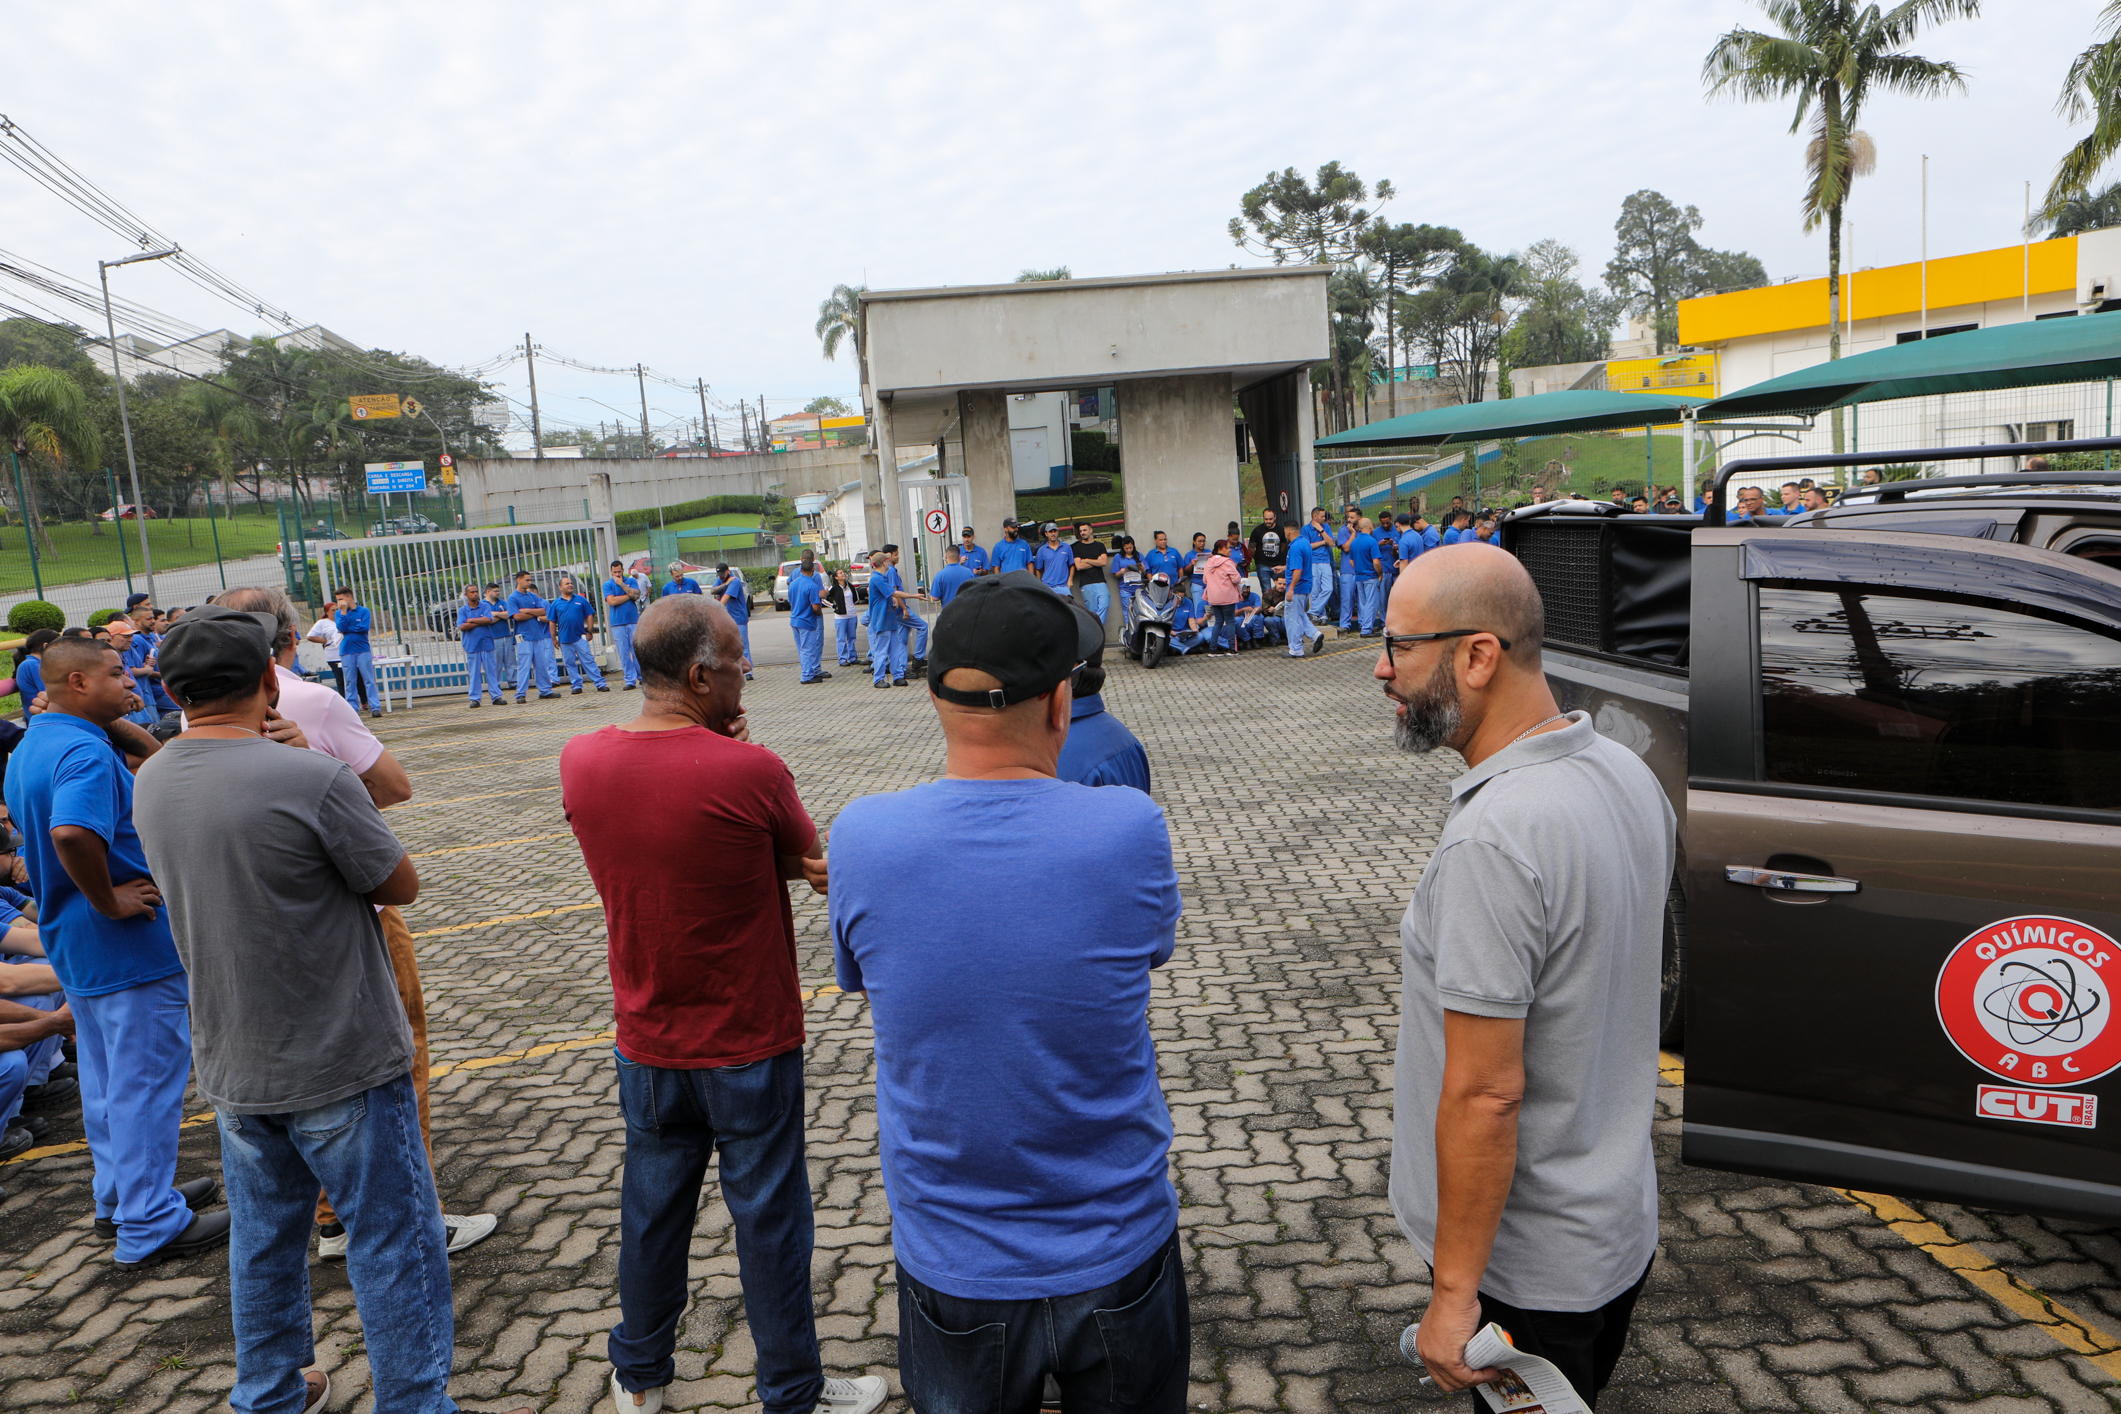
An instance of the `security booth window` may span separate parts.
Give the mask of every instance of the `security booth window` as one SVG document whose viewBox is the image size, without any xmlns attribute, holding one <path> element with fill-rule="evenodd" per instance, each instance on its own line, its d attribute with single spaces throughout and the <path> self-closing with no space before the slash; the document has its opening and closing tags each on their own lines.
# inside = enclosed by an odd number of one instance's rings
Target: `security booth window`
<svg viewBox="0 0 2121 1414">
<path fill-rule="evenodd" d="M 1979 599 L 1766 581 L 1759 591 L 1764 780 L 1803 786 L 2121 812 L 2121 636 L 2114 631 Z"/>
</svg>

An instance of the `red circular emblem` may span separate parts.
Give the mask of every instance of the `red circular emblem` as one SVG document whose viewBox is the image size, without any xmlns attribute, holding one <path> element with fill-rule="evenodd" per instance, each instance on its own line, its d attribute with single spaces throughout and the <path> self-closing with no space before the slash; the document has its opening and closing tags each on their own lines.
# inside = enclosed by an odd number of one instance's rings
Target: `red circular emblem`
<svg viewBox="0 0 2121 1414">
<path fill-rule="evenodd" d="M 1945 960 L 1936 982 L 1936 1008 L 1941 1025 L 1957 1049 L 1972 1063 L 1999 1077 L 2035 1087 L 2076 1087 L 2121 1067 L 2121 1024 L 2114 1023 L 2112 982 L 2121 976 L 2121 947 L 2106 933 L 2070 919 L 2026 915 L 1986 925 L 1962 941 Z"/>
</svg>

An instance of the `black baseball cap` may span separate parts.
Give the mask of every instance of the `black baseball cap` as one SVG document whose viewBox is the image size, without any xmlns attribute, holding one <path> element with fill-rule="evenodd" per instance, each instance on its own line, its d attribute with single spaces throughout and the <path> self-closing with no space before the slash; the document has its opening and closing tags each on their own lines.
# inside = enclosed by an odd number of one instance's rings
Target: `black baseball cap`
<svg viewBox="0 0 2121 1414">
<path fill-rule="evenodd" d="M 234 694 L 258 681 L 272 661 L 279 620 L 270 613 L 237 611 L 218 605 L 207 605 L 187 613 L 166 635 L 159 650 L 158 665 L 165 681 L 176 696 L 188 701 L 211 701 Z"/>
<path fill-rule="evenodd" d="M 125 602 L 125 609 L 130 610 L 150 602 L 150 596 L 145 593 L 135 593 L 127 598 Z"/>
<path fill-rule="evenodd" d="M 1013 517 L 1005 517 L 1001 524 L 1005 527 L 1019 527 L 1019 521 Z"/>
<path fill-rule="evenodd" d="M 976 534 L 974 527 L 967 525 L 961 528 L 961 537 L 970 537 Z"/>
<path fill-rule="evenodd" d="M 932 695 L 957 705 L 998 709 L 1041 695 L 1069 677 L 1103 645 L 1103 627 L 1091 614 L 1057 594 L 1029 571 L 1016 570 L 991 579 L 977 579 L 960 590 L 935 620 L 929 654 L 928 683 Z M 957 668 L 976 669 L 997 678 L 1001 687 L 972 692 L 943 685 L 949 673 Z"/>
</svg>

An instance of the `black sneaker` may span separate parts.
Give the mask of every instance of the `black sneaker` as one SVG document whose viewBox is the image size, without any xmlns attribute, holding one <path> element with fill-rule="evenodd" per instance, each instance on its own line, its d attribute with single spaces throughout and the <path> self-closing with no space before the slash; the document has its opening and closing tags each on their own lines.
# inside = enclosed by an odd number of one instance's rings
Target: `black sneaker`
<svg viewBox="0 0 2121 1414">
<path fill-rule="evenodd" d="M 469 703 L 469 710 L 478 710 L 481 704 L 477 701 L 473 701 Z"/>
<path fill-rule="evenodd" d="M 135 1268 L 150 1266 L 166 1260 L 188 1258 L 226 1244 L 229 1235 L 230 1215 L 228 1208 L 219 1207 L 203 1213 L 195 1213 L 189 1225 L 175 1237 L 161 1247 L 134 1262 L 117 1262 L 120 1267 Z"/>
<path fill-rule="evenodd" d="M 595 691 L 599 693 L 609 693 L 608 685 L 600 684 L 596 686 Z"/>
<path fill-rule="evenodd" d="M 892 686 L 908 686 L 908 679 L 904 677 L 897 677 L 892 680 Z"/>
<path fill-rule="evenodd" d="M 571 691 L 571 695 L 582 695 L 583 689 L 580 687 L 574 687 Z"/>
<path fill-rule="evenodd" d="M 33 1139 L 42 1140 L 51 1130 L 51 1121 L 42 1115 L 18 1114 L 12 1122 L 13 1126 L 28 1130 Z"/>
<path fill-rule="evenodd" d="M 637 684 L 633 683 L 628 683 L 624 685 L 623 691 L 632 691 L 637 690 Z"/>
<path fill-rule="evenodd" d="M 562 694 L 554 692 L 542 692 L 538 694 L 538 700 L 553 700 Z"/>
<path fill-rule="evenodd" d="M 41 1085 L 27 1088 L 23 1093 L 23 1107 L 24 1111 L 54 1108 L 78 1100 L 80 1086 L 75 1078 L 54 1076 Z"/>
<path fill-rule="evenodd" d="M 212 1201 L 219 1195 L 220 1188 L 219 1179 L 209 1176 L 176 1185 L 175 1190 L 185 1201 L 188 1207 L 195 1212 Z M 97 1235 L 108 1240 L 116 1237 L 117 1225 L 114 1219 L 96 1218 L 93 1225 Z"/>
<path fill-rule="evenodd" d="M 834 675 L 828 671 L 822 671 L 822 669 L 818 675 L 819 679 L 831 679 Z"/>
<path fill-rule="evenodd" d="M 876 680 L 873 684 L 874 688 L 888 690 L 891 685 L 890 682 L 883 680 Z"/>
<path fill-rule="evenodd" d="M 518 696 L 514 699 L 515 705 L 523 705 L 527 700 L 526 696 Z"/>
</svg>

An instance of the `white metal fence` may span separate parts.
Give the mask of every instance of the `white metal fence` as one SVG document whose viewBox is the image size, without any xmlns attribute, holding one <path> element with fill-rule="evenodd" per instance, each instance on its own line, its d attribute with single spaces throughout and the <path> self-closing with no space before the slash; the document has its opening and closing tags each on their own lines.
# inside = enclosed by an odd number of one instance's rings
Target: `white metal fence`
<svg viewBox="0 0 2121 1414">
<path fill-rule="evenodd" d="M 600 587 L 615 552 L 614 530 L 609 522 L 444 532 L 364 541 L 326 542 L 319 545 L 314 596 L 323 603 L 341 586 L 353 588 L 358 602 L 372 610 L 371 643 L 384 689 L 416 696 L 465 691 L 466 664 L 455 623 L 465 584 L 499 584 L 504 595 L 513 592 L 516 573 L 530 571 L 538 594 L 551 599 L 563 574 L 573 575 L 582 593 L 601 606 Z"/>
</svg>

